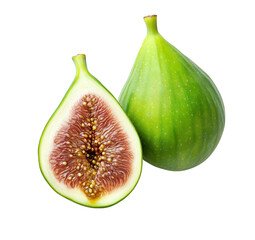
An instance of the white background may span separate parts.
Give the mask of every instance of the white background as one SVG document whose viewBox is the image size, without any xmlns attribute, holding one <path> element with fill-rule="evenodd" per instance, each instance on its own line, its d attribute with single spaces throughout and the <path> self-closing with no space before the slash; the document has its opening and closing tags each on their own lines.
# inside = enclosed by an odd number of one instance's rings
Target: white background
<svg viewBox="0 0 255 240">
<path fill-rule="evenodd" d="M 162 1 L 137 0 L 133 1 L 47 1 L 24 1 L 1 1 L 0 6 L 0 102 L 1 106 L 0 143 L 1 148 L 0 171 L 1 196 L 0 201 L 1 239 L 136 239 L 194 239 L 198 240 L 223 239 L 255 239 L 255 158 L 254 154 L 255 116 L 255 73 L 255 41 L 254 32 L 255 18 L 253 1 L 217 1 L 194 0 Z M 174 172 L 158 169 L 144 162 L 141 179 L 136 188 L 126 199 L 114 206 L 103 209 L 92 209 L 78 205 L 56 194 L 48 185 L 39 171 L 37 152 L 40 135 L 47 121 L 59 103 L 74 78 L 75 70 L 71 57 L 79 53 L 86 53 L 89 71 L 96 77 L 117 97 L 127 78 L 146 33 L 143 17 L 150 14 L 158 14 L 158 30 L 166 39 L 196 63 L 211 76 L 221 93 L 226 107 L 226 127 L 221 141 L 213 155 L 201 165 L 193 169 L 181 172 Z"/>
</svg>

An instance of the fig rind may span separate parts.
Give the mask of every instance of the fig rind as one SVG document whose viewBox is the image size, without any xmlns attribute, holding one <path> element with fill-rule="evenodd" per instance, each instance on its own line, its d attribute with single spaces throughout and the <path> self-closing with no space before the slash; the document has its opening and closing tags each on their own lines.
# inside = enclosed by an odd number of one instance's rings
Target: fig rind
<svg viewBox="0 0 255 240">
<path fill-rule="evenodd" d="M 189 169 L 198 165 L 207 159 L 215 149 L 222 135 L 225 123 L 225 112 L 223 102 L 219 92 L 215 85 L 208 75 L 194 63 L 168 42 L 160 35 L 157 29 L 157 18 L 155 14 L 144 18 L 147 28 L 147 35 L 138 54 L 128 79 L 122 90 L 119 99 L 121 105 L 136 128 L 142 143 L 144 160 L 159 168 L 176 171 Z"/>
</svg>

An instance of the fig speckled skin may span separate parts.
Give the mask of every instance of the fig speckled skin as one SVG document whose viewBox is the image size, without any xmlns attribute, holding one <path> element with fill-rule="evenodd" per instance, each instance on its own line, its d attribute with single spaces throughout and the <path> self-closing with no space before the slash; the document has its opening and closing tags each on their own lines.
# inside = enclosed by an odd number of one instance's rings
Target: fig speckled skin
<svg viewBox="0 0 255 240">
<path fill-rule="evenodd" d="M 157 167 L 169 170 L 184 170 L 189 169 L 198 165 L 207 159 L 215 149 L 222 135 L 225 123 L 225 112 L 223 102 L 219 92 L 210 77 L 194 63 L 173 46 L 166 41 L 159 33 L 157 29 L 157 16 L 153 15 L 144 18 L 147 28 L 147 35 L 142 45 L 128 79 L 120 95 L 119 101 L 122 107 L 136 128 L 141 139 L 143 150 L 143 159 Z"/>
</svg>

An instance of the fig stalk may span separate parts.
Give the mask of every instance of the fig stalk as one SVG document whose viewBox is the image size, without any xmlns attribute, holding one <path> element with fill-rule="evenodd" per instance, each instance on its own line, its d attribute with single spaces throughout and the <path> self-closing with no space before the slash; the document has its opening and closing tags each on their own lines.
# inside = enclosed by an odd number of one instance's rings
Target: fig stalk
<svg viewBox="0 0 255 240">
<path fill-rule="evenodd" d="M 154 34 L 160 34 L 158 33 L 157 24 L 157 16 L 155 15 L 152 15 L 144 17 L 144 20 L 146 24 L 147 28 L 147 35 Z"/>
<path fill-rule="evenodd" d="M 72 57 L 72 59 L 75 65 L 76 69 L 76 78 L 80 73 L 81 71 L 86 74 L 89 74 L 88 69 L 87 70 L 86 58 L 85 54 L 79 54 L 77 55 Z"/>
</svg>

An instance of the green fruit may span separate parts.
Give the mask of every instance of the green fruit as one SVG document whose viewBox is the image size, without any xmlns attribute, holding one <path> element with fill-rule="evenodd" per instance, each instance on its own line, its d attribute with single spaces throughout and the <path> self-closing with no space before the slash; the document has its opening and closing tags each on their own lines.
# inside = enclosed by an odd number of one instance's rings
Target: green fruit
<svg viewBox="0 0 255 240">
<path fill-rule="evenodd" d="M 115 204 L 124 198 L 133 190 L 139 179 L 141 173 L 142 161 L 141 147 L 139 138 L 132 124 L 116 100 L 108 90 L 96 79 L 88 72 L 86 64 L 85 55 L 78 55 L 73 58 L 77 71 L 75 79 L 55 112 L 48 122 L 41 136 L 39 147 L 39 162 L 41 171 L 46 180 L 53 189 L 61 195 L 79 204 L 91 207 L 106 207 Z"/>
<path fill-rule="evenodd" d="M 140 137 L 142 143 L 144 160 L 160 168 L 171 170 L 185 170 L 196 166 L 206 160 L 215 149 L 222 135 L 225 121 L 224 106 L 219 92 L 209 76 L 194 63 L 173 46 L 166 41 L 158 32 L 157 27 L 157 16 L 153 15 L 144 18 L 147 28 L 147 35 L 142 45 L 128 79 L 120 95 L 119 101 L 124 110 L 133 123 Z"/>
</svg>

